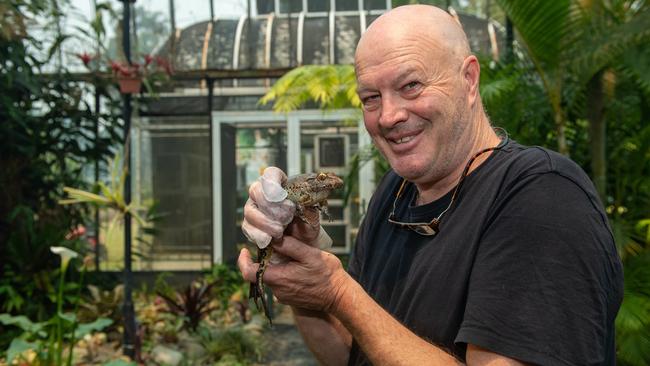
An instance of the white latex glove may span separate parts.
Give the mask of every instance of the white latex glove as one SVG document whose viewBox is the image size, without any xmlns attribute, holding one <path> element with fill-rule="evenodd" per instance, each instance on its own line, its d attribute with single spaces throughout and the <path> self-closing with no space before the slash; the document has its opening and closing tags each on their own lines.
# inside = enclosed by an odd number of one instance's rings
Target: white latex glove
<svg viewBox="0 0 650 366">
<path fill-rule="evenodd" d="M 249 187 L 249 198 L 244 208 L 244 220 L 242 224 L 242 230 L 246 237 L 260 248 L 265 248 L 271 243 L 272 239 L 280 240 L 284 234 L 286 227 L 292 222 L 295 212 L 295 204 L 286 198 L 288 193 L 282 188 L 282 184 L 286 182 L 287 176 L 283 171 L 275 167 L 270 167 L 265 169 L 262 176 Z M 313 232 L 316 228 L 297 219 L 292 223 L 291 234 L 305 241 L 311 246 L 326 250 L 332 246 L 332 240 L 322 227 L 318 224 L 318 233 Z M 314 209 L 307 209 L 304 213 L 313 215 L 310 221 L 318 220 L 319 213 Z M 274 253 L 270 260 L 271 263 L 278 263 L 286 261 L 286 258 L 282 258 Z"/>
<path fill-rule="evenodd" d="M 295 211 L 295 204 L 287 199 L 287 192 L 282 188 L 282 184 L 286 182 L 287 176 L 283 171 L 275 167 L 270 167 L 265 169 L 262 176 L 249 187 L 249 198 L 244 207 L 244 220 L 242 224 L 242 230 L 244 234 L 251 242 L 256 244 L 260 248 L 266 248 L 270 243 L 272 239 L 280 240 L 286 227 L 292 221 Z"/>
</svg>

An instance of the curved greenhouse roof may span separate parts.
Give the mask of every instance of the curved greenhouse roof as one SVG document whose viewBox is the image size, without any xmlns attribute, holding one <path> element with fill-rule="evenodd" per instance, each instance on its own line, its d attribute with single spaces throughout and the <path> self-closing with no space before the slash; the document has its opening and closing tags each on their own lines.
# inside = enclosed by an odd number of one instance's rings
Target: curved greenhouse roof
<svg viewBox="0 0 650 366">
<path fill-rule="evenodd" d="M 186 28 L 177 30 L 175 36 L 164 44 L 157 54 L 172 61 L 176 70 L 184 71 L 214 69 L 233 70 L 256 70 L 288 68 L 306 64 L 352 64 L 355 48 L 362 32 L 373 21 L 382 14 L 383 10 L 370 11 L 354 11 L 283 14 L 272 13 L 251 17 L 243 16 L 237 19 L 219 19 L 197 23 Z M 495 41 L 490 40 L 488 20 L 469 15 L 459 14 L 460 21 L 468 35 L 473 52 L 489 54 L 501 48 L 501 37 L 495 37 Z"/>
</svg>

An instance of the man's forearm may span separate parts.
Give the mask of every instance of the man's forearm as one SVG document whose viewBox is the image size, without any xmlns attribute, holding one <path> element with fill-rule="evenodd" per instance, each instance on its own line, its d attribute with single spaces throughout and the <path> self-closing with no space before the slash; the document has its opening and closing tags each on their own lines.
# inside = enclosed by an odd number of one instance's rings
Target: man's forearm
<svg viewBox="0 0 650 366">
<path fill-rule="evenodd" d="M 352 338 L 350 334 L 335 317 L 327 313 L 300 308 L 292 307 L 296 324 L 307 346 L 319 361 L 322 365 L 346 365 L 349 357 Z"/>
<path fill-rule="evenodd" d="M 396 320 L 372 299 L 357 282 L 350 278 L 340 296 L 339 301 L 333 310 L 333 314 L 351 334 L 360 346 L 373 365 L 457 365 L 461 364 L 456 358 L 437 347 L 420 338 Z"/>
</svg>

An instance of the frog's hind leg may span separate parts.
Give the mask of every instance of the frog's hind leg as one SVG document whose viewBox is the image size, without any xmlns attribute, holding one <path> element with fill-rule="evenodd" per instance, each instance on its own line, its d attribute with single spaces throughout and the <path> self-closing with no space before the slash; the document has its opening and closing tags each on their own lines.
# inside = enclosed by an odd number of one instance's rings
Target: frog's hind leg
<svg viewBox="0 0 650 366">
<path fill-rule="evenodd" d="M 263 277 L 269 257 L 271 256 L 272 248 L 263 248 L 265 249 L 258 248 L 258 262 L 260 265 L 258 270 L 256 273 L 256 282 L 250 284 L 249 295 L 249 299 L 252 299 L 258 311 L 262 310 L 272 326 L 272 320 L 270 314 L 264 289 Z"/>
</svg>

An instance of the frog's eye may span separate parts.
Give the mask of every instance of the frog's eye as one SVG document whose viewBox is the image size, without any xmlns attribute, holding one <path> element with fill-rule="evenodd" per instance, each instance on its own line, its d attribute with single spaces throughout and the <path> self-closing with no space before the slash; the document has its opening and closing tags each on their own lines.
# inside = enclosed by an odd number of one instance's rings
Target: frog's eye
<svg viewBox="0 0 650 366">
<path fill-rule="evenodd" d="M 327 178 L 327 174 L 323 173 L 319 173 L 317 176 L 317 179 L 320 180 L 325 180 Z"/>
</svg>

